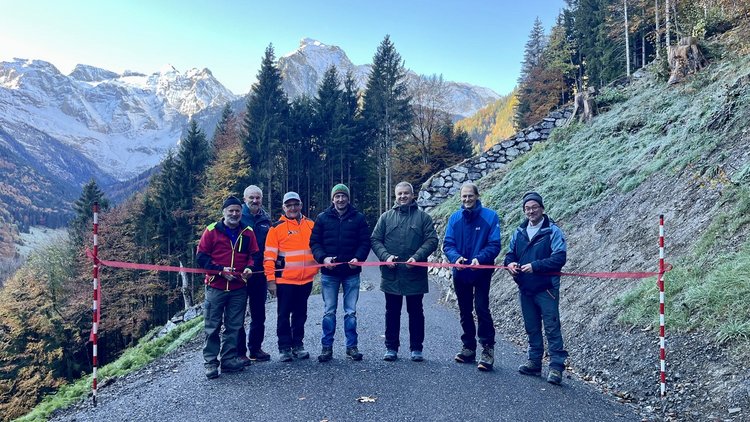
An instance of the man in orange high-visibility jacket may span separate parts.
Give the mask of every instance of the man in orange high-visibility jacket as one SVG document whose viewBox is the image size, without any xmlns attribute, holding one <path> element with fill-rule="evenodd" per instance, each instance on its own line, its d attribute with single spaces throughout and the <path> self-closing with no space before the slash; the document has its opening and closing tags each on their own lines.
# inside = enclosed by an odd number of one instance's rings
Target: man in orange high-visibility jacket
<svg viewBox="0 0 750 422">
<path fill-rule="evenodd" d="M 294 359 L 309 359 L 309 352 L 305 351 L 303 343 L 304 335 L 304 327 L 307 317 L 307 302 L 312 289 L 313 278 L 318 271 L 309 244 L 314 222 L 301 214 L 302 202 L 297 192 L 287 192 L 283 198 L 283 207 L 284 215 L 269 229 L 266 241 L 263 266 L 268 283 L 268 291 L 277 296 L 277 331 L 280 361 L 288 362 Z"/>
</svg>

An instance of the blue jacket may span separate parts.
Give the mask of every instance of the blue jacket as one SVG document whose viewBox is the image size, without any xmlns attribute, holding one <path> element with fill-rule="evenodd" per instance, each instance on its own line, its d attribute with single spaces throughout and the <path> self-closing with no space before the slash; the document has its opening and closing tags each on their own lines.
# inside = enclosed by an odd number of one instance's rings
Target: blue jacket
<svg viewBox="0 0 750 422">
<path fill-rule="evenodd" d="M 560 275 L 547 275 L 543 273 L 551 273 L 560 272 L 566 261 L 567 248 L 564 235 L 560 228 L 545 214 L 541 228 L 531 240 L 527 234 L 528 219 L 517 228 L 511 239 L 508 252 L 504 261 L 504 266 L 514 262 L 520 265 L 532 263 L 533 273 L 519 273 L 514 279 L 522 293 L 532 295 L 550 289 L 560 289 Z"/>
<path fill-rule="evenodd" d="M 499 217 L 496 212 L 482 206 L 481 202 L 478 200 L 473 208 L 467 210 L 465 207 L 451 215 L 448 221 L 443 247 L 443 251 L 450 262 L 454 263 L 461 257 L 466 258 L 469 264 L 475 257 L 482 265 L 492 265 L 501 250 L 501 234 Z M 458 271 L 454 268 L 453 273 L 454 281 L 462 281 L 469 282 L 475 280 L 489 280 L 494 270 L 490 269 L 472 270 L 466 269 Z"/>
<path fill-rule="evenodd" d="M 253 269 L 254 272 L 263 271 L 263 258 L 265 247 L 266 238 L 271 225 L 270 217 L 266 211 L 261 208 L 258 215 L 252 215 L 247 205 L 243 203 L 242 208 L 241 223 L 249 227 L 254 231 L 259 250 L 253 257 L 254 264 Z"/>
</svg>

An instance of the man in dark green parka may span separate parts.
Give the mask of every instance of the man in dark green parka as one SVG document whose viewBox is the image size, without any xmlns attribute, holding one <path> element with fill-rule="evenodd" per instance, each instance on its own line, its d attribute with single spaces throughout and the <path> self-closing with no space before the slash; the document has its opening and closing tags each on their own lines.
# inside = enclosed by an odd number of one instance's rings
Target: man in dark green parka
<svg viewBox="0 0 750 422">
<path fill-rule="evenodd" d="M 386 303 L 385 324 L 385 340 L 386 352 L 383 360 L 390 361 L 396 360 L 399 346 L 400 321 L 402 305 L 405 296 L 409 321 L 411 361 L 423 361 L 424 317 L 422 302 L 423 296 L 429 291 L 427 268 L 409 265 L 414 262 L 426 262 L 429 255 L 437 249 L 438 239 L 431 217 L 417 206 L 412 185 L 407 182 L 399 182 L 395 188 L 396 203 L 393 208 L 380 216 L 371 237 L 372 249 L 380 261 L 390 263 L 381 267 L 381 289 L 385 294 Z"/>
</svg>

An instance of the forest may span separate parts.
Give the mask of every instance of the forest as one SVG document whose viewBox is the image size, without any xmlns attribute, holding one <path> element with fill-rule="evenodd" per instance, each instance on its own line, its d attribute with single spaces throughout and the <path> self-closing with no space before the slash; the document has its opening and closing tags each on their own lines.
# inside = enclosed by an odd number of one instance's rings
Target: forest
<svg viewBox="0 0 750 422">
<path fill-rule="evenodd" d="M 211 139 L 192 121 L 175 151 L 169 152 L 146 188 L 114 206 L 93 180 L 84 186 L 76 203 L 67 241 L 55 243 L 36 253 L 6 281 L 0 293 L 0 414 L 13 418 L 24 413 L 46 394 L 92 370 L 89 336 L 91 325 L 91 263 L 85 252 L 91 242 L 92 202 L 102 206 L 99 235 L 100 259 L 154 264 L 194 266 L 194 250 L 202 228 L 220 217 L 220 203 L 229 194 L 240 196 L 248 184 L 262 186 L 265 207 L 274 217 L 279 215 L 281 195 L 288 190 L 298 191 L 303 200 L 304 214 L 314 217 L 329 205 L 329 188 L 340 181 L 351 187 L 353 204 L 362 210 L 371 223 L 392 205 L 392 186 L 404 179 L 418 186 L 432 174 L 473 154 L 467 128 L 460 129 L 440 107 L 445 100 L 442 76 L 425 76 L 414 87 L 404 83 L 405 64 L 389 36 L 385 36 L 373 56 L 372 70 L 364 90 L 356 91 L 351 75 L 342 75 L 330 67 L 314 98 L 304 97 L 290 101 L 281 88 L 281 78 L 272 44 L 268 46 L 245 110 L 239 114 L 226 107 Z M 626 80 L 639 68 L 650 65 L 667 72 L 667 48 L 686 35 L 702 39 L 750 15 L 750 1 L 721 0 L 689 1 L 665 0 L 569 0 L 548 34 L 537 19 L 530 32 L 515 95 L 514 128 L 521 128 L 535 122 L 551 110 L 591 87 L 599 89 Z M 201 277 L 191 278 L 188 293 L 184 295 L 178 274 L 106 269 L 101 274 L 103 297 L 99 349 L 100 363 L 108 362 L 181 309 L 201 300 Z"/>
</svg>

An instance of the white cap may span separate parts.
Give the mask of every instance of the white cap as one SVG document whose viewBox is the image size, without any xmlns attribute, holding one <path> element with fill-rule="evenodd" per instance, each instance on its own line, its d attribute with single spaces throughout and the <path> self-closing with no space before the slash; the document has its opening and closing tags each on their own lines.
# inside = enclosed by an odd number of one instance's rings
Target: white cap
<svg viewBox="0 0 750 422">
<path fill-rule="evenodd" d="M 300 197 L 296 192 L 291 191 L 284 194 L 282 203 L 283 202 L 285 205 L 287 201 L 293 200 L 297 200 L 301 202 L 301 198 Z"/>
</svg>

